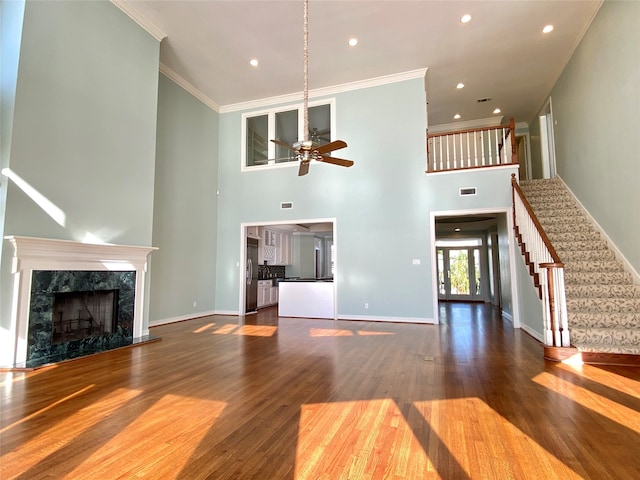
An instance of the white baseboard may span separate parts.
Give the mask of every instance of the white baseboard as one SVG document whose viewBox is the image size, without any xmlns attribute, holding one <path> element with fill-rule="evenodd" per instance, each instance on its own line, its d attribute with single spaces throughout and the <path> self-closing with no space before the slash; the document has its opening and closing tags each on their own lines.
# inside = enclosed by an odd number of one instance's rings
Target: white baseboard
<svg viewBox="0 0 640 480">
<path fill-rule="evenodd" d="M 504 310 L 502 310 L 501 314 L 503 318 L 512 322 L 513 322 L 513 318 L 512 314 Z"/>
<path fill-rule="evenodd" d="M 430 318 L 412 317 L 390 317 L 372 316 L 350 315 L 342 315 L 338 315 L 339 320 L 360 321 L 388 322 L 391 323 L 406 323 L 429 324 L 435 324 L 434 320 Z"/>
<path fill-rule="evenodd" d="M 212 316 L 218 313 L 213 311 L 209 311 L 207 312 L 201 312 L 197 313 L 178 316 L 169 318 L 161 319 L 150 321 L 148 326 L 153 327 L 173 323 L 199 318 L 207 316 Z"/>
<path fill-rule="evenodd" d="M 560 176 L 555 177 L 560 180 L 572 197 L 580 209 L 594 226 L 608 246 L 613 252 L 617 260 L 623 263 L 624 269 L 632 275 L 634 284 L 640 284 L 640 275 L 630 263 L 606 233 L 604 230 L 592 216 Z"/>
<path fill-rule="evenodd" d="M 520 328 L 526 332 L 528 334 L 537 340 L 542 343 L 544 343 L 544 339 L 542 334 L 534 330 L 526 325 L 521 324 Z"/>
</svg>

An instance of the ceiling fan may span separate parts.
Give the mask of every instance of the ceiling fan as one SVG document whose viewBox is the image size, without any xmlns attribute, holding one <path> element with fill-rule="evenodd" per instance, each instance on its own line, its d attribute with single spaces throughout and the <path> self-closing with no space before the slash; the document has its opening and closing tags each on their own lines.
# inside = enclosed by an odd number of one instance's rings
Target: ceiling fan
<svg viewBox="0 0 640 480">
<path fill-rule="evenodd" d="M 317 128 L 310 131 L 309 127 L 308 102 L 308 0 L 304 0 L 304 15 L 303 19 L 304 35 L 303 63 L 304 67 L 304 139 L 291 145 L 282 141 L 275 139 L 271 141 L 294 152 L 296 157 L 300 164 L 298 174 L 299 177 L 307 174 L 309 170 L 309 165 L 312 160 L 347 167 L 351 166 L 355 163 L 351 160 L 342 159 L 330 156 L 330 152 L 347 147 L 346 141 L 338 140 L 322 145 L 318 143 L 322 139 L 322 135 L 327 135 L 327 131 L 318 132 Z"/>
</svg>

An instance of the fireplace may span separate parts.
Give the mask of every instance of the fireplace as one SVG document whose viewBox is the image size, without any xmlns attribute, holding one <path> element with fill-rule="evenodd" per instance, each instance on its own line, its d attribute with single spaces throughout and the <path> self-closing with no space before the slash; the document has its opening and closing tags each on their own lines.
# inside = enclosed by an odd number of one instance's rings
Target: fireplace
<svg viewBox="0 0 640 480">
<path fill-rule="evenodd" d="M 145 314 L 145 278 L 148 254 L 156 248 L 149 247 L 95 244 L 86 244 L 70 241 L 11 236 L 6 238 L 14 245 L 14 309 L 13 335 L 15 339 L 12 355 L 7 363 L 13 364 L 13 368 L 30 368 L 142 342 L 149 340 L 148 321 Z"/>
<path fill-rule="evenodd" d="M 108 271 L 62 270 L 56 271 L 38 270 L 32 272 L 29 312 L 27 365 L 49 363 L 72 358 L 132 344 L 135 295 L 135 271 Z"/>
</svg>

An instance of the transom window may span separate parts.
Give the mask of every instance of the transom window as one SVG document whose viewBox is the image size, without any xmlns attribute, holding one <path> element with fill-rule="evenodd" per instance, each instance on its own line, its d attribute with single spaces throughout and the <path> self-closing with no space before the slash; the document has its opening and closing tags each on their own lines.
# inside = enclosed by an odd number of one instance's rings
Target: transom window
<svg viewBox="0 0 640 480">
<path fill-rule="evenodd" d="M 303 104 L 276 109 L 242 114 L 242 170 L 265 168 L 285 165 L 297 160 L 294 152 L 269 140 L 276 139 L 291 145 L 304 138 L 304 113 Z M 334 107 L 335 98 L 309 103 L 309 139 L 320 145 L 330 143 L 334 137 L 335 129 Z"/>
</svg>

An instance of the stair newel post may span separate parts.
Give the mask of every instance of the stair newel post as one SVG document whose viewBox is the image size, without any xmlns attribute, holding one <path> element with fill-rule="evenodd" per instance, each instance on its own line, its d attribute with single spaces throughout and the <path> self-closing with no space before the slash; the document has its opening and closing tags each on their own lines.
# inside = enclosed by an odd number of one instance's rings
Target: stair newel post
<svg viewBox="0 0 640 480">
<path fill-rule="evenodd" d="M 552 337 L 552 341 L 551 345 L 556 346 L 561 346 L 562 342 L 561 341 L 560 329 L 558 327 L 557 322 L 556 307 L 553 268 L 553 264 L 540 264 L 540 267 L 546 269 L 546 286 L 544 295 L 547 300 L 546 302 L 546 306 L 548 310 L 548 322 Z"/>
<path fill-rule="evenodd" d="M 564 264 L 560 262 L 558 263 L 541 263 L 540 267 L 546 269 L 547 273 L 546 278 L 546 286 L 544 295 L 548 300 L 545 306 L 548 310 L 549 318 L 549 327 L 552 334 L 553 343 L 548 344 L 557 347 L 566 347 L 570 346 L 570 341 L 567 316 L 566 311 L 566 305 L 564 285 Z"/>
</svg>

